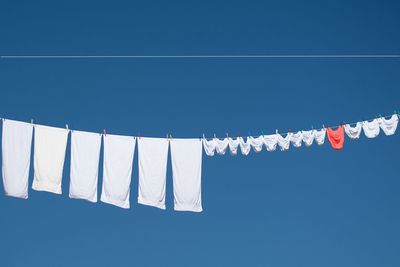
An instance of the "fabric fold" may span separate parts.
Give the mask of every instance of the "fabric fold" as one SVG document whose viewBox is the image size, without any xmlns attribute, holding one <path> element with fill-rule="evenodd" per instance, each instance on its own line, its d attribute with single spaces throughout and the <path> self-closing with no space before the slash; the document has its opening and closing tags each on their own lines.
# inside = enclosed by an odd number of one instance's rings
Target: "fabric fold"
<svg viewBox="0 0 400 267">
<path fill-rule="evenodd" d="M 378 136 L 380 132 L 380 128 L 378 119 L 373 119 L 373 120 L 369 122 L 368 120 L 362 122 L 362 126 L 364 133 L 367 138 L 374 138 Z"/>
<path fill-rule="evenodd" d="M 214 138 L 214 141 L 216 146 L 216 150 L 217 154 L 222 155 L 224 155 L 225 154 L 229 144 L 229 142 L 227 138 L 222 139 Z"/>
<path fill-rule="evenodd" d="M 103 136 L 104 148 L 103 177 L 101 201 L 119 207 L 127 209 L 130 207 L 129 199 L 130 195 L 130 187 L 134 154 L 136 141 L 136 137 L 128 136 L 112 135 L 108 134 Z"/>
<path fill-rule="evenodd" d="M 34 178 L 32 186 L 33 190 L 51 192 L 57 194 L 61 194 L 62 192 L 61 186 L 64 163 L 67 143 L 69 130 L 68 129 L 39 125 L 34 126 L 35 131 L 34 144 Z"/>
<path fill-rule="evenodd" d="M 263 138 L 264 145 L 266 146 L 267 151 L 271 152 L 276 150 L 277 142 L 278 144 L 278 139 L 276 134 L 271 134 L 273 135 L 264 135 Z"/>
<path fill-rule="evenodd" d="M 337 150 L 341 150 L 343 148 L 344 144 L 344 131 L 343 126 L 339 126 L 336 130 L 334 130 L 331 128 L 327 128 L 328 139 L 333 149 Z"/>
<path fill-rule="evenodd" d="M 239 141 L 239 143 L 242 155 L 243 155 L 247 156 L 249 153 L 251 149 L 250 140 L 249 136 L 245 142 L 243 137 L 238 137 Z"/>
<path fill-rule="evenodd" d="M 253 149 L 254 152 L 257 153 L 261 152 L 264 144 L 264 140 L 263 136 L 255 137 L 250 136 L 250 144 Z"/>
<path fill-rule="evenodd" d="M 156 207 L 161 209 L 165 209 L 165 199 L 166 177 L 169 141 L 165 138 L 151 138 L 139 137 L 138 141 L 139 173 L 139 188 L 138 203 L 145 205 Z"/>
<path fill-rule="evenodd" d="M 33 127 L 32 124 L 28 123 L 5 119 L 3 119 L 2 140 L 2 173 L 4 190 L 6 195 L 26 199 L 28 198 L 28 184 L 30 165 L 32 138 Z"/>
<path fill-rule="evenodd" d="M 399 117 L 396 115 L 398 114 L 394 114 L 388 119 L 384 119 L 386 118 L 382 117 L 378 119 L 380 127 L 384 132 L 386 136 L 389 136 L 394 134 L 397 128 Z"/>
<path fill-rule="evenodd" d="M 297 132 L 292 134 L 291 138 L 290 140 L 293 146 L 297 148 L 301 147 L 303 138 L 303 135 L 301 131 L 299 131 Z"/>
<path fill-rule="evenodd" d="M 349 138 L 353 140 L 358 139 L 359 139 L 361 132 L 362 128 L 362 124 L 361 122 L 357 122 L 355 126 L 353 127 L 349 124 L 344 125 L 344 130 L 346 134 Z"/>
<path fill-rule="evenodd" d="M 203 140 L 203 144 L 204 150 L 207 156 L 214 156 L 215 152 L 216 144 L 214 140 L 215 139 L 207 140 L 207 139 L 203 137 L 202 142 Z"/>
<path fill-rule="evenodd" d="M 229 137 L 228 139 L 229 147 L 231 155 L 237 155 L 237 153 L 239 145 L 239 140 L 238 138 L 234 139 L 233 139 Z"/>
<path fill-rule="evenodd" d="M 74 130 L 71 133 L 71 157 L 70 180 L 70 187 L 69 196 L 70 198 L 87 200 L 91 202 L 97 202 L 98 178 L 99 161 L 101 144 L 101 134 Z"/>
<path fill-rule="evenodd" d="M 314 130 L 314 139 L 319 146 L 324 144 L 325 139 L 326 135 L 326 128 L 323 128 L 319 130 Z"/>
<path fill-rule="evenodd" d="M 292 133 L 287 133 L 285 137 L 278 133 L 277 136 L 278 145 L 279 145 L 281 151 L 285 151 L 289 149 L 292 135 L 294 134 Z"/>
<path fill-rule="evenodd" d="M 171 156 L 173 179 L 174 203 L 174 209 L 178 211 L 187 211 L 200 212 L 202 211 L 201 190 L 201 179 L 202 157 L 202 142 L 197 139 L 170 139 L 171 152 Z"/>
</svg>

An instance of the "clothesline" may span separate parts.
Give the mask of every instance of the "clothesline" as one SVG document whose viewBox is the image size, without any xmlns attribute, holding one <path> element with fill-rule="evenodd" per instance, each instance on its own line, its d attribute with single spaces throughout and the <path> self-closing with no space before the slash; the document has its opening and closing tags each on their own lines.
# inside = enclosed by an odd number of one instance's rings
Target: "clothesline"
<svg viewBox="0 0 400 267">
<path fill-rule="evenodd" d="M 275 54 L 277 55 L 271 54 L 238 54 L 212 55 L 207 55 L 1 55 L 0 59 L 279 59 L 286 58 L 299 59 L 306 58 L 310 59 L 315 58 L 323 58 L 327 59 L 334 58 L 340 58 L 344 59 L 359 58 L 382 59 L 395 59 L 400 58 L 400 54 Z"/>
<path fill-rule="evenodd" d="M 323 127 L 319 128 L 315 128 L 315 130 L 312 126 L 312 130 L 320 131 L 320 130 L 328 128 L 333 128 L 333 129 L 344 125 L 347 124 L 351 126 L 356 124 L 359 122 L 353 122 L 349 123 L 343 122 L 341 124 L 333 126 L 326 126 L 323 123 Z M 380 115 L 373 118 L 365 119 L 362 121 L 368 121 L 372 120 L 376 118 L 385 118 L 385 119 L 389 118 L 394 114 L 388 114 L 390 115 L 382 116 Z M 277 128 L 275 133 L 278 133 L 282 135 L 286 135 L 290 133 L 291 133 L 295 132 L 290 130 L 287 132 L 280 133 L 278 130 Z M 167 133 L 166 135 L 166 139 L 171 139 L 173 138 L 172 133 Z M 229 136 L 228 132 L 226 137 L 232 138 L 245 137 L 240 135 L 236 136 L 230 136 Z M 211 139 L 208 137 L 206 137 L 204 133 L 203 134 L 199 139 Z M 138 135 L 129 135 L 134 137 L 139 138 L 142 136 L 139 131 Z M 107 134 L 106 129 L 106 127 L 103 131 L 98 134 L 102 134 L 100 135 Z M 224 137 L 218 136 L 217 137 L 215 133 L 212 138 L 226 138 Z M 69 128 L 68 124 L 66 124 L 65 128 L 69 130 L 74 131 L 74 130 Z M 400 116 L 400 112 L 399 112 L 395 110 L 394 113 Z M 263 131 L 262 131 L 260 135 L 255 135 L 258 136 L 263 136 L 265 135 Z M 31 125 L 35 125 L 32 118 L 30 122 Z M 246 137 L 254 136 L 249 133 Z M 0 117 L 0 121 L 7 118 Z M 195 138 L 197 137 L 186 137 L 188 139 Z M 186 139 L 181 137 L 180 137 L 182 139 Z"/>
</svg>

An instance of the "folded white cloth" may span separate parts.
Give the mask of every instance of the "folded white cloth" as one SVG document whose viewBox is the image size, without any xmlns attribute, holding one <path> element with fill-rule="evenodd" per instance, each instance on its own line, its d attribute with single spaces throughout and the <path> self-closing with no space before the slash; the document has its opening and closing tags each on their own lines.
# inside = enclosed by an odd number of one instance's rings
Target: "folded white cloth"
<svg viewBox="0 0 400 267">
<path fill-rule="evenodd" d="M 233 139 L 229 137 L 228 139 L 229 145 L 229 147 L 231 155 L 237 155 L 237 153 L 239 145 L 239 140 L 238 138 L 234 139 Z"/>
<path fill-rule="evenodd" d="M 267 151 L 271 152 L 276 150 L 276 147 L 278 142 L 278 138 L 276 134 L 271 134 L 273 135 L 264 135 L 263 138 L 264 143 L 266 147 Z"/>
<path fill-rule="evenodd" d="M 139 173 L 139 184 L 138 203 L 163 209 L 165 209 L 165 199 L 166 177 L 168 153 L 169 141 L 165 138 L 151 138 L 139 137 L 138 141 Z"/>
<path fill-rule="evenodd" d="M 246 157 L 249 153 L 251 148 L 251 142 L 249 136 L 245 142 L 244 139 L 242 137 L 238 137 L 239 141 L 239 143 L 242 155 L 246 155 Z"/>
<path fill-rule="evenodd" d="M 291 138 L 290 140 L 293 146 L 297 148 L 301 147 L 303 138 L 302 131 L 298 131 L 298 132 L 292 134 Z"/>
<path fill-rule="evenodd" d="M 250 136 L 250 144 L 252 147 L 254 152 L 258 153 L 261 152 L 264 144 L 264 138 L 263 136 L 255 137 Z"/>
<path fill-rule="evenodd" d="M 33 128 L 32 124 L 5 119 L 3 120 L 2 143 L 2 172 L 5 195 L 26 199 L 28 198 L 28 181 L 30 165 L 31 149 Z"/>
<path fill-rule="evenodd" d="M 349 138 L 353 140 L 358 139 L 359 139 L 361 132 L 362 128 L 362 124 L 361 122 L 357 122 L 355 126 L 353 127 L 349 124 L 344 125 L 344 129 L 346 134 Z"/>
<path fill-rule="evenodd" d="M 136 137 L 113 135 L 108 134 L 103 136 L 104 146 L 103 178 L 101 201 L 105 203 L 111 204 L 119 207 L 128 209 L 130 206 L 129 200 L 130 194 L 130 187 L 133 161 L 136 141 Z"/>
<path fill-rule="evenodd" d="M 384 131 L 385 135 L 389 136 L 394 134 L 397 128 L 398 123 L 399 119 L 397 114 L 393 114 L 390 118 L 386 120 L 384 117 L 378 119 L 380 127 Z"/>
<path fill-rule="evenodd" d="M 101 140 L 101 134 L 74 130 L 71 133 L 71 157 L 70 180 L 70 186 L 69 197 L 71 198 L 87 200 L 91 202 L 97 202 L 98 175 Z"/>
<path fill-rule="evenodd" d="M 201 179 L 202 157 L 202 142 L 198 139 L 170 139 L 171 151 L 171 156 L 173 179 L 174 201 L 174 209 L 180 211 L 187 211 L 200 212 L 202 211 L 201 190 Z"/>
<path fill-rule="evenodd" d="M 229 142 L 227 138 L 225 138 L 221 140 L 217 138 L 214 138 L 214 141 L 216 145 L 216 150 L 217 154 L 222 155 L 224 155 L 225 154 L 229 144 Z"/>
<path fill-rule="evenodd" d="M 203 137 L 203 139 L 202 139 L 205 152 L 207 156 L 214 156 L 215 152 L 216 144 L 214 139 L 208 140 L 207 139 Z"/>
<path fill-rule="evenodd" d="M 314 130 L 314 139 L 317 143 L 317 145 L 323 145 L 325 140 L 326 134 L 326 128 L 323 128 L 319 130 Z"/>
<path fill-rule="evenodd" d="M 279 147 L 280 145 L 280 150 L 283 151 L 285 151 L 289 149 L 290 144 L 292 135 L 294 134 L 290 133 L 287 133 L 285 137 L 284 137 L 279 134 L 277 134 L 278 142 Z"/>
<path fill-rule="evenodd" d="M 362 124 L 363 131 L 367 138 L 374 138 L 378 136 L 380 132 L 380 128 L 378 119 L 373 119 L 371 122 L 367 121 L 363 121 Z"/>
<path fill-rule="evenodd" d="M 313 130 L 309 130 L 307 131 L 302 131 L 302 140 L 307 147 L 311 146 L 313 143 L 315 136 L 315 131 Z"/>
<path fill-rule="evenodd" d="M 61 185 L 66 149 L 69 130 L 68 129 L 45 126 L 39 125 L 35 125 L 34 148 L 34 178 L 32 186 L 33 190 L 51 192 L 57 194 L 61 194 L 62 192 Z"/>
</svg>

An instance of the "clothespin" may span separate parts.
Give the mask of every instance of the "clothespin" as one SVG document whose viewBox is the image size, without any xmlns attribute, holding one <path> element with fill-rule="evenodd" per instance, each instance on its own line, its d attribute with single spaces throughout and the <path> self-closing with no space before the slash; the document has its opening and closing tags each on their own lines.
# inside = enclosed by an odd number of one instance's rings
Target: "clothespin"
<svg viewBox="0 0 400 267">
<path fill-rule="evenodd" d="M 107 135 L 106 130 L 107 129 L 103 129 L 103 133 L 105 137 Z"/>
<path fill-rule="evenodd" d="M 263 130 L 262 132 L 261 130 L 261 135 L 264 136 Z"/>
<path fill-rule="evenodd" d="M 69 128 L 67 123 L 66 126 L 67 131 Z"/>
<path fill-rule="evenodd" d="M 322 127 L 323 125 L 323 129 L 325 129 L 325 125 L 323 123 Z"/>
<path fill-rule="evenodd" d="M 313 124 L 312 126 L 312 130 L 314 130 Z"/>
<path fill-rule="evenodd" d="M 170 134 L 170 139 L 172 139 L 172 134 Z"/>
<path fill-rule="evenodd" d="M 229 134 L 227 133 L 226 132 L 226 137 L 229 138 Z"/>
<path fill-rule="evenodd" d="M 216 138 L 216 134 L 214 132 L 214 138 Z"/>
<path fill-rule="evenodd" d="M 140 130 L 138 133 L 138 139 L 140 139 L 141 135 L 140 134 Z"/>
<path fill-rule="evenodd" d="M 278 129 L 276 129 L 276 134 L 278 134 Z"/>
<path fill-rule="evenodd" d="M 241 136 L 239 132 L 238 134 L 238 138 L 242 137 Z"/>
<path fill-rule="evenodd" d="M 203 138 L 204 140 L 205 138 L 204 132 L 202 136 Z"/>
<path fill-rule="evenodd" d="M 32 125 L 34 120 L 32 119 L 31 119 L 31 123 Z"/>
</svg>

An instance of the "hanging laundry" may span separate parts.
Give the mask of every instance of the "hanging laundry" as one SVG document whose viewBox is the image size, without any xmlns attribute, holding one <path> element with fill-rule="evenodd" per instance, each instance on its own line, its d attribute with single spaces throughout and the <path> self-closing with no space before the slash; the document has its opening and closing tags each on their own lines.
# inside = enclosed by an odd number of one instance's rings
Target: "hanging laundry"
<svg viewBox="0 0 400 267">
<path fill-rule="evenodd" d="M 246 155 L 247 156 L 249 154 L 251 147 L 250 141 L 251 142 L 249 137 L 248 136 L 246 142 L 242 137 L 238 137 L 239 141 L 239 143 L 242 155 Z"/>
<path fill-rule="evenodd" d="M 130 188 L 132 169 L 136 139 L 135 137 L 128 136 L 110 135 L 108 134 L 103 136 L 104 148 L 103 177 L 101 200 L 102 202 L 114 205 L 119 207 L 128 209 L 130 206 L 129 200 L 130 194 Z"/>
<path fill-rule="evenodd" d="M 71 198 L 87 200 L 91 202 L 97 202 L 98 174 L 101 143 L 101 134 L 74 130 L 71 133 L 71 151 L 70 184 L 69 197 Z"/>
<path fill-rule="evenodd" d="M 302 137 L 302 132 L 300 131 L 296 132 L 298 133 L 293 133 L 291 137 L 291 140 L 290 140 L 293 146 L 297 148 L 301 147 L 302 143 L 303 135 Z"/>
<path fill-rule="evenodd" d="M 216 145 L 216 150 L 217 154 L 222 155 L 224 155 L 225 154 L 229 144 L 229 142 L 227 138 L 222 139 L 224 140 L 217 139 L 219 138 L 214 138 L 214 141 Z"/>
<path fill-rule="evenodd" d="M 48 126 L 36 125 L 34 127 L 35 131 L 34 142 L 34 178 L 32 186 L 33 190 L 51 192 L 57 194 L 61 194 L 62 192 L 61 185 L 66 149 L 69 130 L 68 129 L 52 127 Z"/>
<path fill-rule="evenodd" d="M 252 147 L 254 152 L 258 153 L 261 152 L 264 144 L 264 140 L 263 136 L 260 136 L 256 138 L 252 137 L 248 137 L 250 138 L 250 144 Z"/>
<path fill-rule="evenodd" d="M 380 128 L 378 119 L 374 119 L 371 121 L 363 121 L 362 124 L 363 124 L 362 126 L 364 133 L 367 138 L 374 138 L 378 136 L 380 132 Z"/>
<path fill-rule="evenodd" d="M 234 139 L 233 139 L 229 137 L 228 139 L 229 147 L 231 155 L 237 155 L 237 153 L 239 145 L 239 140 L 238 138 Z"/>
<path fill-rule="evenodd" d="M 278 142 L 279 147 L 280 145 L 280 150 L 283 151 L 285 151 L 289 149 L 292 135 L 294 135 L 291 133 L 287 133 L 285 137 L 284 137 L 279 134 L 277 134 Z"/>
<path fill-rule="evenodd" d="M 379 118 L 378 121 L 381 128 L 384 131 L 385 135 L 389 136 L 394 134 L 397 128 L 399 117 L 396 115 L 398 114 L 393 114 L 390 118 L 386 120 L 384 117 Z"/>
<path fill-rule="evenodd" d="M 327 128 L 328 138 L 329 141 L 333 149 L 338 150 L 342 149 L 344 145 L 344 131 L 343 126 L 339 126 L 336 130 L 334 130 L 331 128 Z"/>
<path fill-rule="evenodd" d="M 357 122 L 355 126 L 353 127 L 349 124 L 344 125 L 344 129 L 346 134 L 349 138 L 353 140 L 358 139 L 359 139 L 361 132 L 362 128 L 362 124 L 361 122 Z"/>
<path fill-rule="evenodd" d="M 264 135 L 263 137 L 263 141 L 266 147 L 267 151 L 271 152 L 276 150 L 277 142 L 278 142 L 277 135 L 275 134 L 271 135 Z"/>
<path fill-rule="evenodd" d="M 202 211 L 201 190 L 201 179 L 202 157 L 202 142 L 197 139 L 170 139 L 171 151 L 171 156 L 173 179 L 174 201 L 174 209 L 178 211 L 187 211 L 200 212 Z"/>
<path fill-rule="evenodd" d="M 168 153 L 169 140 L 165 138 L 151 138 L 139 137 L 138 141 L 139 173 L 139 188 L 138 203 L 145 205 L 156 207 L 161 209 L 165 209 L 165 199 L 166 177 Z"/>
<path fill-rule="evenodd" d="M 216 144 L 214 139 L 208 140 L 207 139 L 203 137 L 202 141 L 203 141 L 204 150 L 205 150 L 207 156 L 214 156 L 215 148 L 216 148 Z"/>
<path fill-rule="evenodd" d="M 314 138 L 317 143 L 317 145 L 323 145 L 325 140 L 326 132 L 326 128 L 323 128 L 319 130 L 314 130 Z"/>
<path fill-rule="evenodd" d="M 31 149 L 33 128 L 32 124 L 16 121 L 3 119 L 2 142 L 2 171 L 4 191 L 7 196 L 11 196 L 26 199 L 28 198 L 28 181 L 30 166 Z"/>
<path fill-rule="evenodd" d="M 315 136 L 315 131 L 313 130 L 309 130 L 307 131 L 302 131 L 302 140 L 307 147 L 311 146 L 313 143 Z"/>
</svg>

